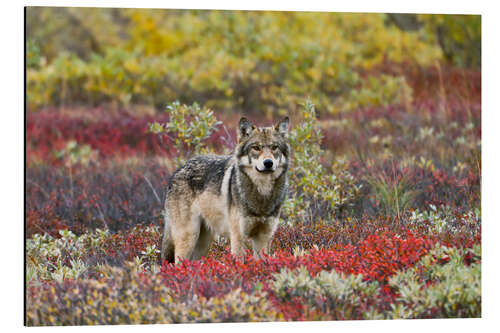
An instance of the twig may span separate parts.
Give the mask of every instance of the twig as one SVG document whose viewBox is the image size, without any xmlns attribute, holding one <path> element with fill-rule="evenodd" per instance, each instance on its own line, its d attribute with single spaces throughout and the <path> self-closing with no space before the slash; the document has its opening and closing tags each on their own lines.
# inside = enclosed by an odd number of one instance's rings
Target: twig
<svg viewBox="0 0 500 333">
<path fill-rule="evenodd" d="M 45 234 L 50 235 L 50 232 L 46 230 L 47 229 L 41 227 L 41 225 L 35 222 L 30 222 L 32 223 L 41 231 L 47 233 Z"/>
<path fill-rule="evenodd" d="M 161 143 L 160 145 L 159 145 L 161 149 L 162 149 L 166 152 L 170 153 L 170 150 L 166 148 L 166 146 L 164 138 L 165 137 L 171 141 L 173 144 L 175 141 L 175 140 L 166 134 L 162 133 L 164 134 L 159 134 L 158 136 Z"/>
<path fill-rule="evenodd" d="M 223 128 L 226 134 L 226 136 L 222 137 L 222 139 L 227 146 L 229 146 L 230 149 L 233 149 L 235 145 L 233 138 L 227 129 L 228 128 L 224 125 L 223 124 Z"/>
<path fill-rule="evenodd" d="M 109 226 L 106 221 L 103 213 L 98 202 L 96 202 L 99 214 L 99 217 L 102 222 L 106 228 L 107 229 L 109 230 Z"/>
<path fill-rule="evenodd" d="M 26 180 L 27 182 L 32 184 L 39 188 L 42 192 L 47 198 L 50 198 L 50 195 L 44 190 L 42 186 L 41 186 L 35 182 L 31 180 L 27 179 Z"/>
<path fill-rule="evenodd" d="M 155 196 L 159 204 L 160 203 L 161 205 L 161 201 L 156 191 L 149 180 L 145 175 L 142 175 L 142 176 L 145 180 L 151 189 L 152 189 L 153 193 Z"/>
</svg>

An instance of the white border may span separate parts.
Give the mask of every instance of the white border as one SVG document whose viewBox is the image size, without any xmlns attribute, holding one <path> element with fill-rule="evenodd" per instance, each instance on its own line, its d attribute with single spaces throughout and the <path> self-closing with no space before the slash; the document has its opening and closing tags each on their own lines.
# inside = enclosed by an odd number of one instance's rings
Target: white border
<svg viewBox="0 0 500 333">
<path fill-rule="evenodd" d="M 381 0 L 377 1 L 355 0 L 336 2 L 317 0 L 299 1 L 295 0 L 289 1 L 271 1 L 259 0 L 240 2 L 225 0 L 215 0 L 205 1 L 183 0 L 185 1 L 173 0 L 158 1 L 150 0 L 141 1 L 133 0 L 108 0 L 104 1 L 94 0 L 83 1 L 79 0 L 65 1 L 58 0 L 44 1 L 31 0 L 25 2 L 35 6 L 74 6 L 97 7 L 118 7 L 141 8 L 165 8 L 188 9 L 234 9 L 259 10 L 315 11 L 346 12 L 383 12 L 416 13 L 444 13 L 451 14 L 455 13 L 470 14 L 479 14 L 487 9 L 479 6 L 478 1 L 433 1 L 429 0 L 411 1 L 391 1 Z"/>
<path fill-rule="evenodd" d="M 99 1 L 32 1 L 3 4 L 0 19 L 2 26 L 2 70 L 1 91 L 4 121 L 0 132 L 2 136 L 2 208 L 1 222 L 5 226 L 2 242 L 2 299 L 0 313 L 3 319 L 3 327 L 9 329 L 27 329 L 22 327 L 23 289 L 23 228 L 23 121 L 23 6 L 90 6 L 103 7 L 241 9 L 355 12 L 403 12 L 483 14 L 483 60 L 482 64 L 483 90 L 483 192 L 483 319 L 386 321 L 292 323 L 183 325 L 166 326 L 162 325 L 127 326 L 71 327 L 72 330 L 112 331 L 135 330 L 181 331 L 188 330 L 220 331 L 249 330 L 319 330 L 323 331 L 340 330 L 371 332 L 410 331 L 415 332 L 444 330 L 457 332 L 486 331 L 499 326 L 498 319 L 498 274 L 497 261 L 499 249 L 497 240 L 500 222 L 496 198 L 500 185 L 498 176 L 499 142 L 498 130 L 494 127 L 499 123 L 498 82 L 500 76 L 498 63 L 500 59 L 498 40 L 499 23 L 498 6 L 492 1 L 395 1 L 380 0 L 376 1 L 350 1 L 335 2 L 314 0 L 302 1 L 268 1 L 256 0 L 244 2 L 213 0 L 209 2 L 188 0 L 164 1 L 141 0 Z M 48 330 L 56 330 L 64 328 L 42 328 Z M 37 331 L 41 328 L 29 328 Z"/>
</svg>

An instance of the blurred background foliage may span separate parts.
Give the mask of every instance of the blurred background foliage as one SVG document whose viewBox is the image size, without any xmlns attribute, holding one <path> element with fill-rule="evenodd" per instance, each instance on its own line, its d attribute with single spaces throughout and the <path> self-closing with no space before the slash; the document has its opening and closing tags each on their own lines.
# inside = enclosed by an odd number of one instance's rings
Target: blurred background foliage
<svg viewBox="0 0 500 333">
<path fill-rule="evenodd" d="M 319 113 L 337 113 L 358 108 L 405 104 L 412 101 L 412 89 L 403 75 L 382 73 L 375 70 L 388 64 L 425 67 L 445 62 L 462 67 L 479 67 L 481 50 L 481 16 L 458 15 L 369 14 L 341 13 L 170 10 L 43 7 L 28 7 L 27 12 L 27 96 L 28 110 L 33 111 L 52 106 L 80 105 L 93 106 L 107 104 L 117 107 L 145 106 L 158 111 L 174 100 L 189 104 L 196 102 L 221 112 L 264 113 L 269 116 L 294 112 L 305 98 L 313 99 Z"/>
</svg>

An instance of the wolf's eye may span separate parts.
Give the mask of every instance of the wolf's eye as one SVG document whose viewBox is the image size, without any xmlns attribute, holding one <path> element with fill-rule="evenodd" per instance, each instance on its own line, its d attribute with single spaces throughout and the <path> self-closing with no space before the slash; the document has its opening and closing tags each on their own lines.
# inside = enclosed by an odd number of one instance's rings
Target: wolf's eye
<svg viewBox="0 0 500 333">
<path fill-rule="evenodd" d="M 260 147 L 255 145 L 256 146 L 252 146 L 252 150 L 256 151 L 260 151 L 262 149 Z"/>
<path fill-rule="evenodd" d="M 272 145 L 271 148 L 273 150 L 278 150 L 279 146 L 278 148 L 278 145 Z"/>
</svg>

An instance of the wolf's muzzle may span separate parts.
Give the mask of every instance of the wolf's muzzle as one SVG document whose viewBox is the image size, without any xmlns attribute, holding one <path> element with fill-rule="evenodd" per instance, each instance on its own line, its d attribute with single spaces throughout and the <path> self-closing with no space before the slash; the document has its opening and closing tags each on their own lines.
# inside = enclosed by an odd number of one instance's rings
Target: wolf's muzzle
<svg viewBox="0 0 500 333">
<path fill-rule="evenodd" d="M 271 159 L 265 159 L 262 163 L 255 167 L 256 170 L 261 173 L 273 173 L 275 170 L 275 162 Z"/>
<path fill-rule="evenodd" d="M 273 166 L 273 160 L 269 159 L 267 159 L 263 161 L 263 164 L 265 168 L 265 170 L 272 170 Z"/>
</svg>

